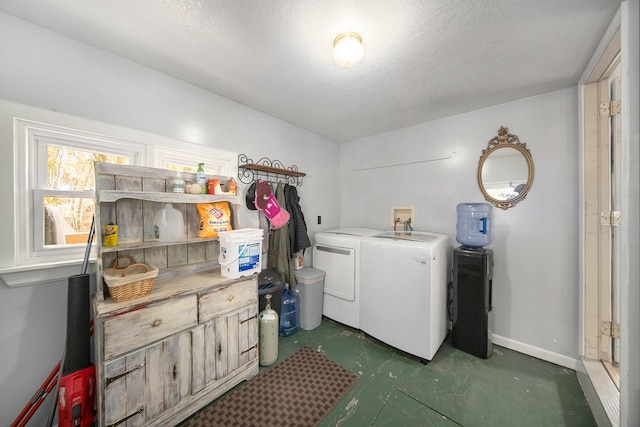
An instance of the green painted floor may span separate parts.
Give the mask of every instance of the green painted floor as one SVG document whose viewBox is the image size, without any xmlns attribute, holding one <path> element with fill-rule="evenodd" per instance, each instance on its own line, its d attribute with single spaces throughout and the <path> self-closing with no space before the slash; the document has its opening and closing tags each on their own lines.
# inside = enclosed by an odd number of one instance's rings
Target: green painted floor
<svg viewBox="0 0 640 427">
<path fill-rule="evenodd" d="M 417 359 L 393 349 L 361 332 L 324 318 L 320 326 L 312 331 L 300 330 L 292 336 L 279 338 L 279 362 L 303 346 L 314 348 L 361 378 L 319 426 L 463 426 L 467 427 L 500 426 L 572 426 L 587 427 L 596 425 L 574 371 L 496 345 L 490 358 L 482 359 L 453 348 L 447 338 L 431 362 L 425 366 Z"/>
</svg>

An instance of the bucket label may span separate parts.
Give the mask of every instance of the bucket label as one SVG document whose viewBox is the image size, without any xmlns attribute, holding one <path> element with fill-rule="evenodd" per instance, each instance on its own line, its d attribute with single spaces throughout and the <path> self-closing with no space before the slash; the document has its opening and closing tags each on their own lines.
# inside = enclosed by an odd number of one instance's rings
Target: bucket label
<svg viewBox="0 0 640 427">
<path fill-rule="evenodd" d="M 239 272 L 255 269 L 260 263 L 260 254 L 261 250 L 259 241 L 258 243 L 251 243 L 246 245 L 246 247 L 242 246 L 238 247 L 238 250 L 240 257 L 238 261 Z"/>
</svg>

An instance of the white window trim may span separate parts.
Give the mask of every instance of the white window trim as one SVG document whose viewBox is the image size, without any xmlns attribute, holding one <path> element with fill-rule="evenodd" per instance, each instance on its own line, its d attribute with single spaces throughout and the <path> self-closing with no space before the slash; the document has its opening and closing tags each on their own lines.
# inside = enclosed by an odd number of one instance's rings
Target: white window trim
<svg viewBox="0 0 640 427">
<path fill-rule="evenodd" d="M 75 274 L 79 274 L 86 246 L 81 245 L 71 248 L 59 248 L 56 255 L 44 254 L 33 250 L 33 233 L 39 231 L 34 229 L 34 210 L 43 206 L 34 206 L 34 189 L 36 160 L 30 151 L 33 147 L 28 142 L 36 135 L 62 139 L 64 145 L 69 146 L 68 138 L 72 135 L 74 140 L 95 144 L 107 143 L 112 147 L 120 146 L 121 150 L 132 158 L 131 164 L 165 167 L 169 160 L 182 162 L 186 164 L 202 162 L 212 169 L 219 170 L 221 176 L 235 177 L 237 173 L 237 153 L 221 150 L 132 129 L 76 117 L 71 117 L 75 127 L 77 121 L 83 129 L 99 128 L 102 134 L 79 129 L 20 118 L 13 118 L 14 164 L 14 231 L 13 266 L 0 267 L 0 279 L 10 287 L 16 287 L 60 282 Z M 92 273 L 95 250 L 92 250 L 92 261 L 87 272 Z M 87 149 L 87 146 L 79 142 L 79 148 Z M 179 145 L 180 150 L 172 148 Z M 95 194 L 90 190 L 90 196 Z"/>
<path fill-rule="evenodd" d="M 146 145 L 74 129 L 37 122 L 19 118 L 14 118 L 14 152 L 18 160 L 14 180 L 16 187 L 14 211 L 17 237 L 14 247 L 14 257 L 16 267 L 56 263 L 82 259 L 85 250 L 83 245 L 46 249 L 37 244 L 35 233 L 42 230 L 43 211 L 41 201 L 35 197 L 47 193 L 55 194 L 55 191 L 44 189 L 43 177 L 38 178 L 38 170 L 46 159 L 46 153 L 43 146 L 51 142 L 71 147 L 98 151 L 108 145 L 108 151 L 120 153 L 129 157 L 132 164 L 140 165 L 145 157 Z M 87 197 L 94 197 L 93 191 L 77 193 Z"/>
</svg>

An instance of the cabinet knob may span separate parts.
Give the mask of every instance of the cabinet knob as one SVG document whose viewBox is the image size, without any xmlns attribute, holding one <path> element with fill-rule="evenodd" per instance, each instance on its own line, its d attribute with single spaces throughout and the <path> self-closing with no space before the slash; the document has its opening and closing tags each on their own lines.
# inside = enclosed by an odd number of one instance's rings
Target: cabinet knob
<svg viewBox="0 0 640 427">
<path fill-rule="evenodd" d="M 229 295 L 227 299 L 229 303 L 230 302 L 234 300 L 233 299 L 236 297 L 233 295 Z"/>
<path fill-rule="evenodd" d="M 151 323 L 151 327 L 157 327 L 161 325 L 162 321 L 161 319 L 157 319 L 155 320 Z"/>
</svg>

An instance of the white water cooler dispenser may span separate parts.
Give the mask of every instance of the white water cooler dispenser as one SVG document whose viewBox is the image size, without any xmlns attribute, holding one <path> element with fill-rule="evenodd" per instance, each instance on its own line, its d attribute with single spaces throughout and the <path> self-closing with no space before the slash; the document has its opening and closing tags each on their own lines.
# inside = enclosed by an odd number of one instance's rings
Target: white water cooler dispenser
<svg viewBox="0 0 640 427">
<path fill-rule="evenodd" d="M 453 250 L 453 291 L 452 314 L 452 345 L 456 348 L 478 357 L 486 359 L 491 355 L 492 347 L 488 332 L 490 315 L 492 308 L 493 250 L 483 248 L 491 242 L 490 231 L 490 221 L 491 205 L 484 203 L 463 203 L 458 205 L 457 241 L 463 245 Z"/>
</svg>

